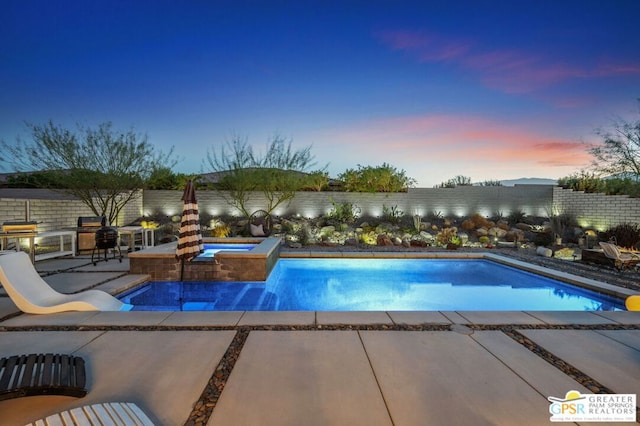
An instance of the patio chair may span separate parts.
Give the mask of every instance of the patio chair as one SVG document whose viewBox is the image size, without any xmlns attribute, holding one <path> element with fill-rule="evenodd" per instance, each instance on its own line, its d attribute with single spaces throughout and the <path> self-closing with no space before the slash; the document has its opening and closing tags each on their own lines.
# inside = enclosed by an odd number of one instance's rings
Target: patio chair
<svg viewBox="0 0 640 426">
<path fill-rule="evenodd" d="M 625 252 L 621 252 L 619 248 L 615 244 L 611 243 L 604 242 L 600 242 L 599 244 L 603 250 L 605 256 L 613 261 L 615 267 L 621 270 L 629 268 L 634 268 L 640 261 L 640 255 L 635 253 Z"/>
<path fill-rule="evenodd" d="M 251 235 L 255 237 L 266 237 L 270 235 L 271 231 L 271 219 L 269 213 L 264 210 L 258 210 L 251 215 L 249 222 L 249 230 Z"/>
<path fill-rule="evenodd" d="M 16 355 L 0 359 L 0 401 L 15 398 L 42 395 L 63 395 L 81 398 L 87 394 L 86 385 L 85 363 L 83 358 L 74 356 L 48 353 L 50 354 L 41 354 Z"/>
<path fill-rule="evenodd" d="M 59 293 L 52 288 L 41 278 L 25 252 L 16 252 L 0 256 L 0 282 L 12 300 L 22 312 L 36 314 L 45 314 L 69 311 L 121 311 L 130 310 L 133 306 L 124 303 L 107 293 L 99 290 L 89 290 L 70 295 Z"/>
<path fill-rule="evenodd" d="M 140 426 L 154 426 L 154 424 L 150 419 L 135 403 L 112 402 L 114 403 L 93 404 L 65 411 L 49 416 L 44 419 L 31 423 L 26 426 L 52 426 L 56 425 L 63 426 L 88 425 L 94 426 L 113 425 Z"/>
</svg>

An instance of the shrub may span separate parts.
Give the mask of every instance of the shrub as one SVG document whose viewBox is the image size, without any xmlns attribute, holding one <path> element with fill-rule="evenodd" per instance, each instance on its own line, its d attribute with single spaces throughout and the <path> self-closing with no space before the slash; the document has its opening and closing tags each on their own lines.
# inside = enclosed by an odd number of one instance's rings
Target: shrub
<svg viewBox="0 0 640 426">
<path fill-rule="evenodd" d="M 472 230 L 476 228 L 476 226 L 473 220 L 467 219 L 468 220 L 464 220 L 461 224 L 461 228 L 466 231 L 468 231 Z"/>
<path fill-rule="evenodd" d="M 398 206 L 396 205 L 389 207 L 383 204 L 383 219 L 388 222 L 395 224 L 399 223 L 403 216 L 404 216 L 404 212 L 398 209 Z"/>
<path fill-rule="evenodd" d="M 640 241 L 640 227 L 637 225 L 626 223 L 625 224 L 621 224 L 607 230 L 603 234 L 603 240 L 608 240 L 614 237 L 617 244 L 622 247 L 635 247 Z"/>
<path fill-rule="evenodd" d="M 436 237 L 436 241 L 438 245 L 445 246 L 451 243 L 455 244 L 459 244 L 460 240 L 458 236 L 457 237 L 457 232 L 456 228 L 450 227 L 452 228 L 444 228 L 438 233 Z"/>
<path fill-rule="evenodd" d="M 343 222 L 354 222 L 358 218 L 361 211 L 359 207 L 353 203 L 347 202 L 337 203 L 331 198 L 331 202 L 333 206 L 332 209 L 326 216 L 328 220 L 340 223 Z"/>
<path fill-rule="evenodd" d="M 536 246 L 548 246 L 553 244 L 555 239 L 553 234 L 551 233 L 546 232 L 542 232 L 540 233 L 536 233 L 535 236 L 534 241 L 533 241 Z"/>
<path fill-rule="evenodd" d="M 230 233 L 230 228 L 228 225 L 224 224 L 218 224 L 212 229 L 211 230 L 211 236 L 217 238 L 226 238 Z"/>
<path fill-rule="evenodd" d="M 296 233 L 297 239 L 299 243 L 303 245 L 307 245 L 310 242 L 311 238 L 311 231 L 308 224 L 305 221 L 300 227 Z"/>
<path fill-rule="evenodd" d="M 399 170 L 386 163 L 381 164 L 383 165 L 375 167 L 358 165 L 358 170 L 348 169 L 343 173 L 338 176 L 338 180 L 342 182 L 344 190 L 350 192 L 407 192 L 408 188 L 415 186 L 416 180 L 407 176 L 405 170 Z"/>
<path fill-rule="evenodd" d="M 508 219 L 510 223 L 518 223 L 523 222 L 526 216 L 526 212 L 525 214 L 522 210 L 514 210 L 509 214 Z"/>
<path fill-rule="evenodd" d="M 478 213 L 475 213 L 468 219 L 473 222 L 475 228 L 488 228 L 489 226 L 489 220 L 484 217 Z"/>
</svg>

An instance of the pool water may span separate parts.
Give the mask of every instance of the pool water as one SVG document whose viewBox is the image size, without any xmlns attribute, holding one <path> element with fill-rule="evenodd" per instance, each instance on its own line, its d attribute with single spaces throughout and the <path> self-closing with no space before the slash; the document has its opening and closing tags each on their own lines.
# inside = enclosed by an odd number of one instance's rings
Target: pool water
<svg viewBox="0 0 640 426">
<path fill-rule="evenodd" d="M 557 310 L 570 311 L 625 310 L 621 300 L 487 260 L 415 259 L 280 259 L 266 282 L 151 282 L 122 296 L 123 301 L 134 305 L 134 310 L 263 311 L 313 310 L 318 311 L 415 311 L 484 310 Z"/>
<path fill-rule="evenodd" d="M 214 257 L 215 253 L 222 251 L 236 251 L 234 252 L 243 251 L 249 251 L 253 249 L 257 244 L 226 243 L 225 243 L 218 244 L 204 244 L 204 252 L 199 255 L 198 258 L 209 258 Z"/>
</svg>

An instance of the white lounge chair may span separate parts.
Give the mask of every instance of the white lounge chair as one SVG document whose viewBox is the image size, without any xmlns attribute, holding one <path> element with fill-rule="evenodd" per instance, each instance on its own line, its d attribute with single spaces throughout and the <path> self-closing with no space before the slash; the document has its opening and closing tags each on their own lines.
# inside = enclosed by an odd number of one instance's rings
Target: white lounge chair
<svg viewBox="0 0 640 426">
<path fill-rule="evenodd" d="M 613 261 L 615 267 L 621 269 L 628 268 L 632 268 L 636 266 L 640 261 L 640 255 L 635 253 L 627 252 L 621 252 L 619 248 L 615 244 L 611 243 L 604 242 L 600 242 L 599 244 L 603 250 L 605 256 Z"/>
<path fill-rule="evenodd" d="M 135 403 L 123 403 L 117 402 L 115 403 L 93 404 L 58 413 L 32 423 L 26 426 L 74 426 L 78 425 L 97 426 L 111 425 L 124 426 L 154 426 L 154 424 L 144 412 Z"/>
<path fill-rule="evenodd" d="M 49 286 L 40 276 L 33 265 L 28 255 L 24 252 L 16 252 L 0 256 L 0 282 L 12 300 L 20 310 L 26 313 L 39 314 L 55 313 L 69 311 L 123 311 L 130 310 L 133 306 L 124 303 L 107 293 L 99 290 L 89 290 L 70 295 L 59 293 Z"/>
</svg>

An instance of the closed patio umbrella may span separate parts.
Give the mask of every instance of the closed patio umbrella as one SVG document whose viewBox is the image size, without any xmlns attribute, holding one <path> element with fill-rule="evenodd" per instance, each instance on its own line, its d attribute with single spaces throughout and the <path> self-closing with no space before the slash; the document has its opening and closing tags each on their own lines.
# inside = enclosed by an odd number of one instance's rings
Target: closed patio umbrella
<svg viewBox="0 0 640 426">
<path fill-rule="evenodd" d="M 181 266 L 180 281 L 183 277 L 184 261 L 189 261 L 195 257 L 203 251 L 203 245 L 200 227 L 198 207 L 194 186 L 192 181 L 190 180 L 185 187 L 182 198 L 184 205 L 176 252 L 176 257 L 181 259 Z"/>
</svg>

